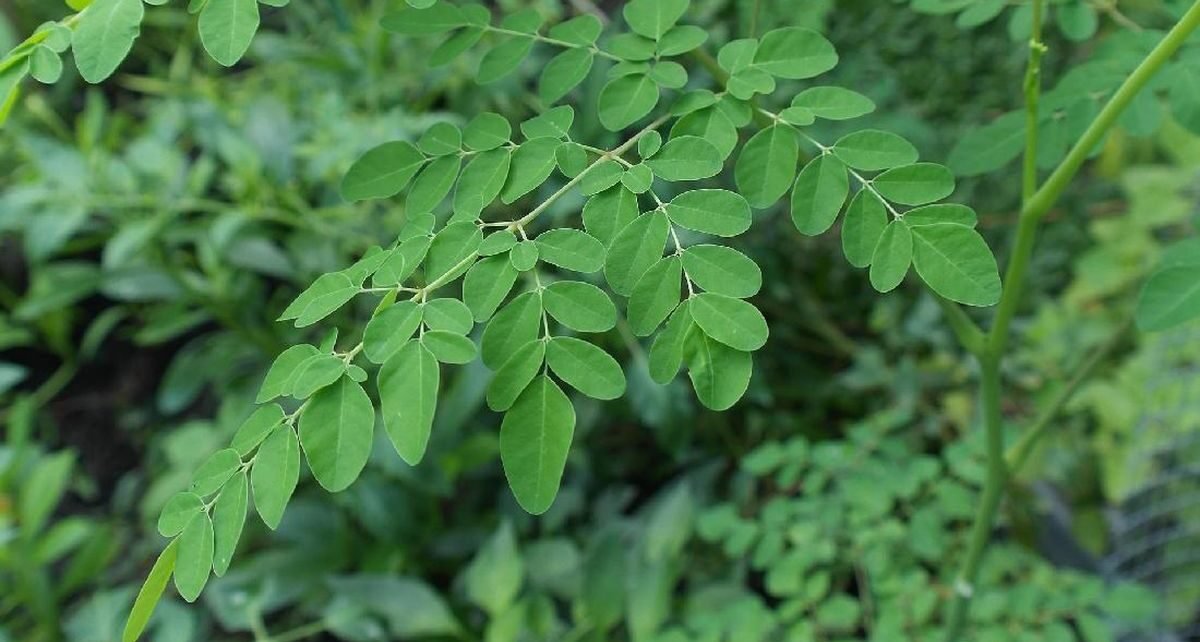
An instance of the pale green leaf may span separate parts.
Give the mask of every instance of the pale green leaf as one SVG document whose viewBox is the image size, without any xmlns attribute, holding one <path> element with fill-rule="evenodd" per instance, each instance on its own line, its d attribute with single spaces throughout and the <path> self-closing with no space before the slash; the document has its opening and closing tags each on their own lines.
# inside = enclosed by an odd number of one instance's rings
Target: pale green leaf
<svg viewBox="0 0 1200 642">
<path fill-rule="evenodd" d="M 384 427 L 393 446 L 404 461 L 411 465 L 416 465 L 423 459 L 428 442 L 435 412 L 440 379 L 440 371 L 436 358 L 429 349 L 416 340 L 407 344 L 383 365 L 379 373 L 378 386 Z"/>
<path fill-rule="evenodd" d="M 272 403 L 258 408 L 237 429 L 231 442 L 231 446 L 240 456 L 247 456 L 267 437 L 274 428 L 282 423 L 284 419 L 284 412 L 278 404 Z"/>
<path fill-rule="evenodd" d="M 511 162 L 510 150 L 506 148 L 499 148 L 480 153 L 468 163 L 462 172 L 456 188 L 453 203 L 453 210 L 456 216 L 474 220 L 500 194 L 507 180 Z"/>
<path fill-rule="evenodd" d="M 496 372 L 488 388 L 486 397 L 489 408 L 495 411 L 504 411 L 509 409 L 518 397 L 541 370 L 546 350 L 546 341 L 538 339 L 528 342 L 515 351 L 509 359 Z"/>
<path fill-rule="evenodd" d="M 186 492 L 179 492 L 172 496 L 166 503 L 160 513 L 157 523 L 157 530 L 163 537 L 174 537 L 183 531 L 195 516 L 203 511 L 203 501 L 196 493 Z"/>
<path fill-rule="evenodd" d="M 212 567 L 214 548 L 214 538 L 213 525 L 207 513 L 202 512 L 194 516 L 179 537 L 179 545 L 174 574 L 175 584 L 180 596 L 189 602 L 194 602 L 199 596 L 208 580 Z"/>
<path fill-rule="evenodd" d="M 966 226 L 971 228 L 975 227 L 978 221 L 976 213 L 970 208 L 964 205 L 949 203 L 940 203 L 914 208 L 904 214 L 904 221 L 910 227 L 948 223 Z"/>
<path fill-rule="evenodd" d="M 698 398 L 705 407 L 715 411 L 723 411 L 733 406 L 746 393 L 752 373 L 752 357 L 750 353 L 734 349 L 708 336 L 698 328 L 694 328 L 689 332 L 684 349 L 689 375 Z"/>
<path fill-rule="evenodd" d="M 461 165 L 461 158 L 457 155 L 449 155 L 436 158 L 423 168 L 415 178 L 407 196 L 406 205 L 410 212 L 431 212 L 441 203 L 450 192 L 458 178 Z"/>
<path fill-rule="evenodd" d="M 430 246 L 425 262 L 425 274 L 427 281 L 454 279 L 468 270 L 479 246 L 482 242 L 482 232 L 473 222 L 465 222 L 450 223 L 435 236 Z"/>
<path fill-rule="evenodd" d="M 575 117 L 574 109 L 568 105 L 554 107 L 523 122 L 520 127 L 523 135 L 529 140 L 540 138 L 549 138 L 564 139 L 569 137 L 569 133 Z"/>
<path fill-rule="evenodd" d="M 552 173 L 556 165 L 555 153 L 560 143 L 554 138 L 536 138 L 520 145 L 512 155 L 507 181 L 500 194 L 502 203 L 509 204 L 540 186 Z"/>
<path fill-rule="evenodd" d="M 388 198 L 400 193 L 426 161 L 425 157 L 410 143 L 403 141 L 391 141 L 375 147 L 368 151 L 353 164 L 343 179 L 341 185 L 341 196 L 348 201 Z"/>
<path fill-rule="evenodd" d="M 461 131 L 455 124 L 447 122 L 438 122 L 425 131 L 417 142 L 417 146 L 420 151 L 431 156 L 442 156 L 459 153 L 464 138 Z"/>
<path fill-rule="evenodd" d="M 832 153 L 848 166 L 859 170 L 874 171 L 911 164 L 917 161 L 918 153 L 915 147 L 905 139 L 893 133 L 877 130 L 861 130 L 842 137 L 833 145 Z"/>
<path fill-rule="evenodd" d="M 482 335 L 482 358 L 485 365 L 494 370 L 503 365 L 520 347 L 537 338 L 541 327 L 542 299 L 538 292 L 526 292 L 516 297 L 497 313 L 488 324 Z"/>
<path fill-rule="evenodd" d="M 490 112 L 483 112 L 474 117 L 467 125 L 463 134 L 463 141 L 469 149 L 476 151 L 486 151 L 495 149 L 509 142 L 512 132 L 510 123 L 501 115 Z"/>
<path fill-rule="evenodd" d="M 766 343 L 768 336 L 768 327 L 761 313 L 752 305 L 746 301 L 717 293 L 705 292 L 691 297 L 689 307 L 690 316 L 705 334 L 722 343 L 740 351 L 751 351 L 759 349 Z"/>
<path fill-rule="evenodd" d="M 639 279 L 650 267 L 661 259 L 669 232 L 670 224 L 665 213 L 658 211 L 637 217 L 618 233 L 612 242 L 607 253 L 605 267 L 605 277 L 616 294 L 627 295 L 631 294 Z"/>
<path fill-rule="evenodd" d="M 386 30 L 406 35 L 432 35 L 440 33 L 469 24 L 463 12 L 453 5 L 447 2 L 440 0 L 424 10 L 406 7 L 385 15 L 381 22 L 381 26 Z"/>
<path fill-rule="evenodd" d="M 546 350 L 545 360 L 552 372 L 572 387 L 584 394 L 595 399 L 609 400 L 618 398 L 625 393 L 626 383 L 625 378 L 620 366 L 615 359 L 602 349 L 592 344 L 573 337 L 555 337 L 550 340 Z"/>
<path fill-rule="evenodd" d="M 686 249 L 683 254 L 683 266 L 689 279 L 705 291 L 738 298 L 748 298 L 758 293 L 762 285 L 762 274 L 760 268 L 748 257 L 736 250 L 718 245 L 694 245 Z"/>
<path fill-rule="evenodd" d="M 272 529 L 277 528 L 287 504 L 298 482 L 300 462 L 300 448 L 295 434 L 291 426 L 281 425 L 261 445 L 255 458 L 255 463 L 251 471 L 251 484 L 253 491 L 255 508 L 266 525 Z"/>
<path fill-rule="evenodd" d="M 842 228 L 842 245 L 844 254 L 850 264 L 858 268 L 864 268 L 870 265 L 875 248 L 888 222 L 888 215 L 884 203 L 869 190 L 863 188 L 854 197 L 847 208 Z"/>
<path fill-rule="evenodd" d="M 526 240 L 517 243 L 510 251 L 510 260 L 513 267 L 520 272 L 525 272 L 534 268 L 539 260 L 539 246 L 533 241 Z"/>
<path fill-rule="evenodd" d="M 172 540 L 157 558 L 138 593 L 132 607 L 122 634 L 122 642 L 135 642 L 141 635 L 149 621 L 174 571 L 178 552 L 178 540 Z"/>
<path fill-rule="evenodd" d="M 528 512 L 539 515 L 549 509 L 558 491 L 575 426 L 575 412 L 569 400 L 559 387 L 546 376 L 538 376 L 522 393 L 505 416 L 500 429 L 500 452 L 504 471 L 518 503 Z"/>
<path fill-rule="evenodd" d="M 512 265 L 507 254 L 487 258 L 475 264 L 467 274 L 463 284 L 463 292 L 464 302 L 470 309 L 476 321 L 482 322 L 489 319 L 511 290 L 519 273 Z"/>
<path fill-rule="evenodd" d="M 514 71 L 528 55 L 532 49 L 533 39 L 525 37 L 513 37 L 501 42 L 488 51 L 481 60 L 475 79 L 479 84 L 488 84 L 504 78 Z"/>
<path fill-rule="evenodd" d="M 423 310 L 422 319 L 427 326 L 433 330 L 452 332 L 461 335 L 467 335 L 473 328 L 475 323 L 471 310 L 460 300 L 453 298 L 438 298 L 422 303 Z"/>
<path fill-rule="evenodd" d="M 954 189 L 954 177 L 946 167 L 931 163 L 916 163 L 911 165 L 893 168 L 879 175 L 872 180 L 873 186 L 880 195 L 889 200 L 900 204 L 916 206 L 934 202 L 951 194 Z"/>
<path fill-rule="evenodd" d="M 616 323 L 616 307 L 602 289 L 590 284 L 576 281 L 558 281 L 544 288 L 542 298 L 545 309 L 555 320 L 567 327 L 579 332 L 602 332 L 612 329 Z"/>
<path fill-rule="evenodd" d="M 591 273 L 599 271 L 604 266 L 605 248 L 601 242 L 587 233 L 571 228 L 557 228 L 542 233 L 535 239 L 541 260 L 565 269 L 583 273 Z"/>
<path fill-rule="evenodd" d="M 692 25 L 679 25 L 668 30 L 658 41 L 657 46 L 658 54 L 665 57 L 676 56 L 695 50 L 706 42 L 708 38 L 708 33 L 700 27 Z"/>
<path fill-rule="evenodd" d="M 294 375 L 299 366 L 313 356 L 319 353 L 315 347 L 305 344 L 301 344 L 289 348 L 280 354 L 272 364 L 260 388 L 256 401 L 258 403 L 266 402 L 281 396 L 289 395 L 294 386 Z"/>
<path fill-rule="evenodd" d="M 619 183 L 623 174 L 623 170 L 620 164 L 612 160 L 600 160 L 588 168 L 580 181 L 580 190 L 584 195 L 589 196 L 608 190 Z"/>
<path fill-rule="evenodd" d="M 551 27 L 548 33 L 548 37 L 583 46 L 589 46 L 595 43 L 602 31 L 603 27 L 600 21 L 596 16 L 586 13 Z"/>
<path fill-rule="evenodd" d="M 912 235 L 907 225 L 902 221 L 894 220 L 885 228 L 872 255 L 869 277 L 872 285 L 877 291 L 886 293 L 898 286 L 906 274 L 911 263 L 913 248 Z"/>
<path fill-rule="evenodd" d="M 659 99 L 659 88 L 649 76 L 644 74 L 633 74 L 610 80 L 601 91 L 598 105 L 600 121 L 605 128 L 611 131 L 619 131 L 642 119 L 652 111 Z"/>
<path fill-rule="evenodd" d="M 375 412 L 370 399 L 360 385 L 348 377 L 343 377 L 339 382 L 320 391 L 312 399 L 299 421 L 299 436 L 311 471 L 322 487 L 331 492 L 343 491 L 359 476 L 369 457 L 374 434 Z"/>
<path fill-rule="evenodd" d="M 242 463 L 237 451 L 227 448 L 218 451 L 209 456 L 197 469 L 193 475 L 189 491 L 201 497 L 214 493 L 222 487 L 237 471 Z"/>
<path fill-rule="evenodd" d="M 469 363 L 477 357 L 477 351 L 474 342 L 461 334 L 442 330 L 432 330 L 422 334 L 420 341 L 439 362 L 460 365 Z"/>
<path fill-rule="evenodd" d="M 230 480 L 222 490 L 213 507 L 212 516 L 214 535 L 213 571 L 218 577 L 223 576 L 230 565 L 243 529 L 248 509 L 248 481 L 246 473 L 242 471 Z"/>
<path fill-rule="evenodd" d="M 685 228 L 704 233 L 722 237 L 731 237 L 736 236 L 748 230 L 752 222 L 752 216 L 749 204 L 741 195 L 727 190 L 715 189 L 703 189 L 685 192 L 675 197 L 667 206 L 665 211 L 673 223 Z"/>
<path fill-rule="evenodd" d="M 675 309 L 661 332 L 654 339 L 648 357 L 648 365 L 651 378 L 660 385 L 665 385 L 675 378 L 684 360 L 686 342 L 694 325 L 689 312 L 689 302 L 685 301 Z"/>
<path fill-rule="evenodd" d="M 682 287 L 682 259 L 678 256 L 669 256 L 659 261 L 649 268 L 638 281 L 629 299 L 627 314 L 627 318 L 634 335 L 645 336 L 650 334 L 679 306 Z"/>
<path fill-rule="evenodd" d="M 868 98 L 856 92 L 836 86 L 819 86 L 806 89 L 796 96 L 790 104 L 794 107 L 805 108 L 817 117 L 829 120 L 849 120 L 873 112 L 875 108 L 874 103 Z"/>
<path fill-rule="evenodd" d="M 810 236 L 821 234 L 830 228 L 836 219 L 848 195 L 849 189 L 848 175 L 845 167 L 841 161 L 829 154 L 822 154 L 808 163 L 799 174 L 792 192 L 791 205 L 791 218 L 797 229 L 802 233 Z"/>
<path fill-rule="evenodd" d="M 538 86 L 539 96 L 543 103 L 549 105 L 558 102 L 586 78 L 594 63 L 594 55 L 591 50 L 582 48 L 566 49 L 554 57 L 543 67 Z"/>
<path fill-rule="evenodd" d="M 394 354 L 404 346 L 416 331 L 422 320 L 424 308 L 411 301 L 402 301 L 387 308 L 370 319 L 365 329 L 363 339 L 364 348 L 363 352 L 370 361 L 377 364 L 383 364 Z"/>
<path fill-rule="evenodd" d="M 991 251 L 980 234 L 971 228 L 951 223 L 911 227 L 914 266 L 919 276 L 939 295 L 952 301 L 973 306 L 990 306 L 998 302 L 1001 294 L 1001 283 L 996 261 Z"/>
<path fill-rule="evenodd" d="M 790 27 L 770 31 L 762 37 L 754 57 L 753 65 L 777 77 L 792 79 L 804 79 L 818 75 L 833 68 L 838 63 L 838 56 L 831 43 L 817 32 L 802 28 Z"/>
<path fill-rule="evenodd" d="M 141 0 L 95 0 L 81 14 L 72 34 L 72 49 L 76 65 L 83 79 L 90 83 L 98 83 L 109 77 L 128 54 L 140 31 L 140 27 L 144 14 L 144 8 Z"/>
<path fill-rule="evenodd" d="M 585 229 L 588 233 L 607 246 L 623 228 L 639 216 L 639 210 L 636 195 L 623 186 L 617 185 L 595 195 L 588 200 L 583 209 L 582 216 Z"/>
<path fill-rule="evenodd" d="M 762 209 L 774 204 L 790 187 L 796 175 L 796 167 L 799 154 L 799 146 L 794 131 L 788 126 L 776 125 L 758 132 L 745 144 L 735 166 L 735 180 L 739 190 L 751 206 Z"/>
<path fill-rule="evenodd" d="M 680 181 L 697 180 L 714 176 L 722 170 L 723 158 L 718 149 L 706 140 L 696 136 L 685 135 L 671 138 L 654 157 L 645 161 L 657 176 L 669 181 Z"/>
<path fill-rule="evenodd" d="M 229 67 L 237 63 L 246 52 L 259 26 L 259 12 L 257 0 L 207 0 L 200 14 L 198 24 L 198 29 L 202 45 L 212 58 L 222 65 Z"/>
<path fill-rule="evenodd" d="M 635 32 L 647 38 L 658 40 L 671 29 L 687 10 L 690 0 L 633 0 L 625 4 L 623 12 L 626 21 Z"/>
</svg>

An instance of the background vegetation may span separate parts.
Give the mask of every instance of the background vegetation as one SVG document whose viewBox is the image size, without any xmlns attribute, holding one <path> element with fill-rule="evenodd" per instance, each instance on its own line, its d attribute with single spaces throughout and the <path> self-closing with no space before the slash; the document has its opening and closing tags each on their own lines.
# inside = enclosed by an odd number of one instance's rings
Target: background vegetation
<svg viewBox="0 0 1200 642">
<path fill-rule="evenodd" d="M 972 361 L 957 346 L 931 294 L 910 284 L 882 297 L 842 259 L 838 236 L 801 237 L 784 214 L 770 213 L 733 244 L 764 267 L 764 289 L 755 299 L 773 328 L 745 400 L 725 414 L 703 410 L 683 380 L 663 387 L 650 380 L 643 346 L 623 327 L 610 337 L 630 380 L 628 396 L 616 402 L 578 401 L 579 421 L 562 491 L 546 516 L 531 518 L 511 499 L 498 461 L 497 418 L 484 407 L 490 372 L 477 362 L 446 379 L 429 455 L 417 469 L 378 446 L 362 478 L 344 493 L 327 494 L 306 474 L 278 531 L 249 519 L 236 562 L 194 605 L 168 600 L 156 613 L 150 640 L 631 640 L 635 642 L 931 639 L 943 616 L 983 476 Z M 415 139 L 434 121 L 464 123 L 484 108 L 518 121 L 534 114 L 529 89 L 545 59 L 533 59 L 496 86 L 475 85 L 476 52 L 435 70 L 424 65 L 436 43 L 394 36 L 379 28 L 385 0 L 330 0 L 263 8 L 263 26 L 244 61 L 226 70 L 205 56 L 182 2 L 153 8 L 129 60 L 104 86 L 85 85 L 69 67 L 55 86 L 28 85 L 0 139 L 0 542 L 0 640 L 117 641 L 138 585 L 163 545 L 153 526 L 162 506 L 209 454 L 225 446 L 250 409 L 265 370 L 282 348 L 323 336 L 274 321 L 285 306 L 318 275 L 345 267 L 372 245 L 391 243 L 406 214 L 390 202 L 345 203 L 336 186 L 357 156 L 383 139 Z M 1162 595 L 1125 580 L 1134 539 L 1119 518 L 1169 463 L 1145 455 L 1151 445 L 1179 440 L 1197 419 L 1186 380 L 1164 374 L 1194 365 L 1200 348 L 1187 329 L 1159 338 L 1125 332 L 1012 485 L 976 594 L 970 640 L 1107 640 L 1160 626 L 1185 627 L 1197 619 L 1200 591 L 1184 580 Z M 953 199 L 974 205 L 991 246 L 1004 249 L 1017 216 L 1021 180 L 996 131 L 970 133 L 1019 106 L 1027 47 L 1021 7 L 1000 7 L 990 21 L 963 20 L 969 1 L 693 0 L 691 17 L 717 43 L 785 24 L 810 26 L 825 33 L 843 56 L 828 82 L 861 90 L 880 106 L 860 124 L 895 131 L 965 175 Z M 1006 418 L 1023 422 L 1065 385 L 1068 374 L 1132 314 L 1123 307 L 1170 242 L 1195 234 L 1200 120 L 1179 74 L 1145 92 L 1054 212 L 1035 257 L 1033 285 L 1017 320 L 1018 350 L 1007 362 Z M 1085 80 L 1102 93 L 1155 42 L 1144 30 L 1166 27 L 1185 2 L 1054 2 L 1042 74 L 1051 101 L 1056 86 Z M 53 3 L 19 0 L 4 5 L 0 50 L 66 11 Z M 531 5 L 549 18 L 586 10 L 619 17 L 619 3 L 498 2 L 507 12 Z M 584 85 L 576 125 L 603 137 L 593 113 L 599 83 Z M 371 310 L 345 309 L 335 321 L 353 324 Z M 577 214 L 579 200 L 553 214 Z"/>
</svg>

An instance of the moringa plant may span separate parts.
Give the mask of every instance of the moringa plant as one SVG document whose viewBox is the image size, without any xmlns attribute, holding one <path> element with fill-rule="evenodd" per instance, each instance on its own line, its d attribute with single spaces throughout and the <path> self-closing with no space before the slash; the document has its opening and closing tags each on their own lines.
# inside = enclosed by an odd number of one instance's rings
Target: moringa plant
<svg viewBox="0 0 1200 642">
<path fill-rule="evenodd" d="M 961 640 L 979 567 L 1009 475 L 1022 464 L 1096 360 L 1090 358 L 1007 454 L 1003 437 L 1001 368 L 1040 222 L 1121 115 L 1200 23 L 1200 1 L 1191 6 L 1093 111 L 1072 110 L 1071 139 L 1047 156 L 1040 145 L 1039 128 L 1062 120 L 1063 100 L 1042 102 L 1040 68 L 1045 1 L 1033 0 L 1016 11 L 1028 16 L 1029 52 L 1022 112 L 1007 118 L 1000 161 L 1021 155 L 1023 204 L 1002 287 L 996 259 L 976 227 L 974 210 L 951 201 L 955 178 L 945 166 L 920 160 L 913 144 L 890 132 L 861 128 L 834 140 L 820 140 L 809 127 L 819 120 L 851 120 L 874 110 L 871 100 L 852 90 L 813 81 L 839 62 L 831 43 L 814 31 L 790 26 L 723 44 L 712 57 L 704 28 L 686 23 L 689 0 L 632 0 L 616 28 L 587 12 L 549 27 L 534 9 L 497 17 L 484 5 L 414 0 L 383 18 L 383 28 L 402 35 L 442 37 L 429 62 L 444 65 L 475 46 L 486 46 L 475 78 L 486 85 L 509 76 L 537 46 L 555 52 L 537 79 L 537 115 L 515 125 L 497 113 L 480 112 L 462 127 L 448 121 L 432 125 L 417 141 L 386 141 L 363 154 L 346 172 L 340 194 L 348 201 L 382 200 L 404 206 L 406 222 L 390 247 L 375 247 L 350 267 L 318 277 L 280 316 L 300 329 L 313 326 L 359 297 L 371 300 L 375 311 L 362 328 L 331 329 L 320 342 L 291 346 L 268 369 L 253 412 L 229 444 L 199 467 L 190 488 L 167 501 L 157 526 L 169 541 L 134 604 L 124 639 L 137 639 L 170 579 L 189 602 L 198 598 L 210 576 L 228 570 L 251 505 L 268 527 L 277 527 L 300 476 L 302 459 L 321 486 L 333 493 L 352 485 L 370 457 L 377 416 L 400 457 L 413 466 L 421 462 L 431 433 L 443 367 L 480 360 L 496 374 L 487 390 L 487 405 L 503 415 L 499 437 L 502 466 L 518 504 L 537 515 L 552 506 L 564 470 L 577 417 L 569 391 L 600 400 L 619 399 L 627 389 L 624 373 L 607 348 L 606 333 L 617 327 L 648 340 L 649 373 L 662 384 L 685 370 L 700 403 L 717 412 L 734 406 L 748 389 L 755 352 L 768 343 L 768 322 L 750 301 L 762 286 L 761 270 L 750 258 L 722 242 L 745 232 L 783 200 L 798 233 L 823 235 L 839 221 L 844 256 L 881 293 L 895 289 L 910 275 L 932 290 L 957 338 L 978 360 L 988 471 L 943 634 Z M 10 108 L 26 75 L 51 83 L 61 75 L 61 53 L 70 48 L 85 81 L 109 77 L 133 44 L 143 15 L 141 0 L 97 0 L 59 23 L 45 26 L 0 62 L 0 90 Z M 1165 327 L 1200 315 L 1200 297 L 1195 289 L 1196 247 L 1171 252 L 1144 292 L 1137 319 L 1147 328 Z M 192 1 L 204 47 L 221 64 L 232 65 L 243 55 L 259 23 L 255 0 Z M 581 138 L 570 98 L 592 76 L 604 79 L 594 112 L 605 134 Z M 963 307 L 996 308 L 987 333 Z M 582 196 L 578 216 L 559 216 Z M 1042 181 L 1038 161 L 1053 170 Z"/>
</svg>

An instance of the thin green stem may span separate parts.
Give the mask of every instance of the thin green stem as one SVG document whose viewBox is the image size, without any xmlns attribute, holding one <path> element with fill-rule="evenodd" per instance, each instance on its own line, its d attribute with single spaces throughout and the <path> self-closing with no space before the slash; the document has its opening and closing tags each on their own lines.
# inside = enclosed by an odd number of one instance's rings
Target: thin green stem
<svg viewBox="0 0 1200 642">
<path fill-rule="evenodd" d="M 1038 107 L 1040 96 L 1040 63 L 1046 47 L 1041 41 L 1041 36 L 1044 8 L 1044 0 L 1034 0 L 1032 7 L 1033 16 L 1031 37 L 1029 42 L 1030 52 L 1024 80 L 1025 110 L 1026 124 L 1022 182 L 1022 203 L 1027 203 L 1037 190 L 1037 149 L 1038 127 Z"/>
<path fill-rule="evenodd" d="M 618 56 L 602 50 L 595 46 L 582 45 L 544 36 L 536 32 L 532 33 L 513 30 L 493 26 L 489 25 L 484 28 L 485 30 L 506 35 L 520 37 L 526 37 L 541 42 L 564 48 L 577 49 L 584 49 L 590 51 L 594 54 L 618 62 L 622 62 L 625 60 Z"/>
<path fill-rule="evenodd" d="M 941 308 L 948 324 L 964 349 L 977 356 L 981 356 L 986 345 L 986 337 L 980 328 L 966 313 L 962 308 L 953 302 L 935 294 L 934 297 Z"/>
<path fill-rule="evenodd" d="M 965 558 L 955 581 L 956 598 L 951 607 L 946 630 L 946 640 L 954 642 L 962 636 L 978 570 L 989 539 L 1009 472 L 1004 451 L 1000 395 L 1000 362 L 1008 343 L 1011 328 L 1028 270 L 1039 222 L 1056 202 L 1093 150 L 1097 147 L 1124 109 L 1166 63 L 1200 24 L 1200 0 L 1196 1 L 1115 92 L 1065 158 L 1040 187 L 1036 189 L 1036 167 L 1031 159 L 1036 153 L 1036 115 L 1039 81 L 1037 68 L 1026 71 L 1026 96 L 1027 123 L 1032 123 L 1027 132 L 1025 168 L 1022 185 L 1025 196 L 1016 234 L 1005 276 L 1005 286 L 985 348 L 981 355 L 981 394 L 987 449 L 987 475 Z M 1040 62 L 1041 52 L 1034 36 L 1029 65 L 1035 68 Z M 1043 0 L 1035 0 L 1035 18 L 1041 18 Z M 1037 435 L 1044 432 L 1052 419 L 1044 419 L 1045 425 L 1035 425 Z M 1040 21 L 1034 21 L 1033 34 L 1040 34 Z M 1091 372 L 1084 372 L 1080 382 Z M 1053 403 L 1049 409 L 1058 412 Z"/>
</svg>

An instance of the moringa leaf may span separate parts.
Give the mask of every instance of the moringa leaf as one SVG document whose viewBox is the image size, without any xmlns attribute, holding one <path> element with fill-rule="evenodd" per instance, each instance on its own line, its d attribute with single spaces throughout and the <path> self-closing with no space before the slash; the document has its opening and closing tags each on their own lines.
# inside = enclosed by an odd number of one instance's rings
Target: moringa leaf
<svg viewBox="0 0 1200 642">
<path fill-rule="evenodd" d="M 287 504 L 298 482 L 300 462 L 300 449 L 295 433 L 290 425 L 285 424 L 278 427 L 260 446 L 251 473 L 251 486 L 253 491 L 255 508 L 266 525 L 272 529 L 277 528 Z"/>
<path fill-rule="evenodd" d="M 717 245 L 694 245 L 686 249 L 682 256 L 684 269 L 688 277 L 698 286 L 706 291 L 737 298 L 748 298 L 758 293 L 762 285 L 762 274 L 760 269 L 749 257 L 734 249 Z"/>
<path fill-rule="evenodd" d="M 682 287 L 682 273 L 683 259 L 678 256 L 669 256 L 662 259 L 649 268 L 637 282 L 630 296 L 626 317 L 634 334 L 640 336 L 648 336 L 679 306 Z"/>
<path fill-rule="evenodd" d="M 542 299 L 546 312 L 558 322 L 575 331 L 593 333 L 606 331 L 615 327 L 617 318 L 615 305 L 604 291 L 592 284 L 576 281 L 559 281 L 548 286 L 543 290 Z"/>
<path fill-rule="evenodd" d="M 389 198 L 401 192 L 417 172 L 426 163 L 426 158 L 410 143 L 403 141 L 392 141 L 375 147 L 365 153 L 353 164 L 344 177 L 341 184 L 341 194 L 344 199 L 351 202 L 372 199 Z"/>
<path fill-rule="evenodd" d="M 343 377 L 336 383 L 318 392 L 299 419 L 299 437 L 311 471 L 321 486 L 330 492 L 337 492 L 345 489 L 358 478 L 369 457 L 374 435 L 375 411 L 370 399 L 360 385 L 348 377 Z"/>
<path fill-rule="evenodd" d="M 952 223 L 911 226 L 914 266 L 919 276 L 939 295 L 952 301 L 973 306 L 991 306 L 999 301 L 1001 293 L 1001 282 L 996 261 L 991 251 L 980 234 L 969 227 Z"/>
<path fill-rule="evenodd" d="M 440 370 L 434 354 L 419 341 L 410 341 L 384 364 L 380 371 L 377 383 L 381 402 L 381 412 L 386 433 L 397 452 L 405 462 L 415 466 L 423 459 L 428 442 L 435 412 L 440 378 Z"/>
<path fill-rule="evenodd" d="M 660 210 L 637 217 L 617 234 L 609 248 L 606 258 L 605 275 L 608 282 L 616 293 L 627 296 L 631 294 L 638 281 L 647 270 L 661 259 L 669 232 L 670 224 L 665 214 Z"/>
<path fill-rule="evenodd" d="M 743 300 L 720 294 L 705 291 L 690 298 L 689 313 L 697 325 L 710 337 L 736 350 L 749 352 L 761 348 L 766 342 L 769 331 L 765 320 L 760 312 L 752 305 Z"/>
<path fill-rule="evenodd" d="M 788 126 L 776 125 L 757 132 L 744 146 L 735 166 L 735 180 L 740 192 L 752 207 L 762 209 L 774 204 L 790 187 L 796 175 L 796 167 L 799 154 L 799 146 L 794 131 Z"/>
<path fill-rule="evenodd" d="M 140 27 L 144 14 L 144 8 L 141 0 L 95 0 L 81 14 L 73 32 L 71 43 L 76 65 L 84 80 L 93 84 L 101 82 L 111 75 L 128 54 L 140 32 Z"/>
<path fill-rule="evenodd" d="M 800 172 L 793 188 L 791 203 L 791 215 L 793 223 L 801 233 L 812 236 L 820 234 L 829 229 L 835 221 L 848 195 L 849 187 L 847 171 L 844 164 L 831 154 L 822 154 L 808 163 Z"/>
<path fill-rule="evenodd" d="M 592 344 L 573 337 L 554 337 L 548 343 L 545 356 L 546 362 L 553 373 L 576 390 L 594 399 L 605 400 L 617 399 L 624 394 L 626 386 L 625 378 L 620 366 L 615 359 L 602 349 Z"/>
<path fill-rule="evenodd" d="M 260 20 L 257 0 L 206 0 L 204 7 L 199 14 L 198 29 L 202 45 L 212 58 L 225 67 L 231 67 L 241 59 L 249 47 L 254 36 L 258 29 Z"/>
<path fill-rule="evenodd" d="M 496 372 L 487 390 L 486 398 L 489 408 L 499 412 L 508 410 L 520 395 L 539 373 L 543 365 L 547 342 L 543 340 L 537 339 L 528 342 L 516 350 L 508 360 Z"/>
<path fill-rule="evenodd" d="M 559 488 L 575 426 L 575 411 L 568 398 L 549 377 L 543 375 L 535 378 L 521 394 L 505 416 L 500 429 L 500 451 L 503 467 L 510 486 L 519 504 L 528 512 L 535 515 L 542 514 L 551 506 Z"/>
<path fill-rule="evenodd" d="M 912 235 L 907 225 L 901 220 L 894 220 L 885 227 L 872 256 L 869 275 L 872 286 L 879 292 L 886 293 L 898 286 L 906 274 L 911 263 L 913 247 Z"/>
</svg>

